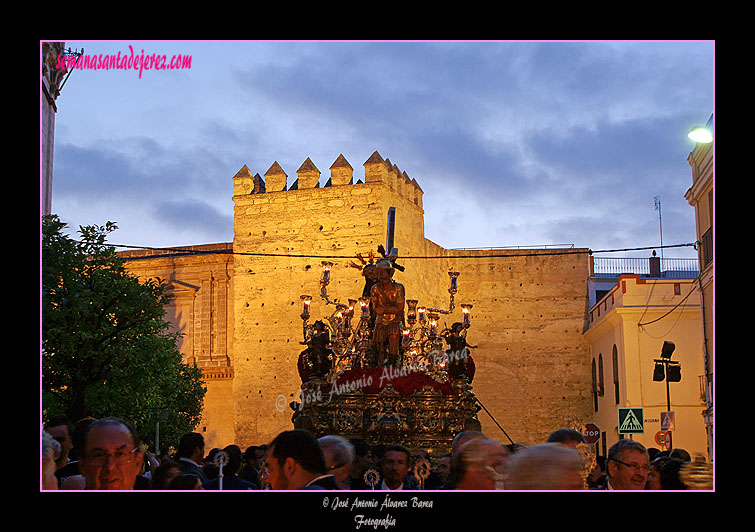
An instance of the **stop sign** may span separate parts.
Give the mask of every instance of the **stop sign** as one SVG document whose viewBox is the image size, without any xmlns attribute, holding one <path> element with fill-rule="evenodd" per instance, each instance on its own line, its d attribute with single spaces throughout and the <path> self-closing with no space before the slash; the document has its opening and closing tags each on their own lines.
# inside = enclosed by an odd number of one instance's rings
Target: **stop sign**
<svg viewBox="0 0 755 532">
<path fill-rule="evenodd" d="M 597 443 L 600 438 L 601 433 L 600 429 L 596 424 L 592 423 L 585 424 L 584 433 L 585 442 L 589 444 L 593 444 Z"/>
</svg>

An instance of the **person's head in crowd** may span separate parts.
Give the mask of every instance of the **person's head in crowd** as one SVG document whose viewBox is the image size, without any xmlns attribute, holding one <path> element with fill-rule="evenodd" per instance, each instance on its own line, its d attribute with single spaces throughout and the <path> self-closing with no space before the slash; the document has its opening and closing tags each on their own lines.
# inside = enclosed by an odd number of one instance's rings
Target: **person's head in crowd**
<svg viewBox="0 0 755 532">
<path fill-rule="evenodd" d="M 222 450 L 221 448 L 212 448 L 207 455 L 207 456 L 202 459 L 202 464 L 206 465 L 211 464 L 215 465 L 214 464 L 215 458 Z"/>
<path fill-rule="evenodd" d="M 487 439 L 473 438 L 460 445 L 451 458 L 450 479 L 456 490 L 492 490 L 502 487 L 503 476 L 509 450 L 498 442 Z"/>
<path fill-rule="evenodd" d="M 141 471 L 143 460 L 143 452 L 140 439 L 136 431 L 132 425 L 122 420 L 115 418 L 103 418 L 93 422 L 86 433 L 84 441 L 84 450 L 80 459 L 80 470 L 85 479 L 87 490 L 133 490 L 137 476 Z"/>
<path fill-rule="evenodd" d="M 245 466 L 253 469 L 258 470 L 260 466 L 259 466 L 257 458 L 257 451 L 260 446 L 253 445 L 246 448 L 243 454 L 243 458 L 242 462 Z"/>
<path fill-rule="evenodd" d="M 485 435 L 482 432 L 473 430 L 465 430 L 458 433 L 454 438 L 452 442 L 451 455 L 453 456 L 460 447 L 461 446 L 468 441 L 474 439 L 487 439 Z"/>
<path fill-rule="evenodd" d="M 242 466 L 243 455 L 240 447 L 234 444 L 230 444 L 222 449 L 228 458 L 227 462 L 223 467 L 223 475 L 237 475 Z"/>
<path fill-rule="evenodd" d="M 547 443 L 558 443 L 564 446 L 574 448 L 576 449 L 578 444 L 585 443 L 583 435 L 575 429 L 565 428 L 563 429 L 559 429 L 551 433 L 546 440 Z"/>
<path fill-rule="evenodd" d="M 409 471 L 409 467 L 411 455 L 409 450 L 405 446 L 398 444 L 394 444 L 386 447 L 382 460 L 382 472 L 384 481 L 387 487 L 391 489 L 396 489 L 402 485 Z"/>
<path fill-rule="evenodd" d="M 96 419 L 92 417 L 85 417 L 75 423 L 71 441 L 72 439 L 72 448 L 69 452 L 69 459 L 71 460 L 78 461 L 84 450 L 84 440 L 90 425 L 96 421 Z"/>
<path fill-rule="evenodd" d="M 684 449 L 676 448 L 670 451 L 669 457 L 680 460 L 684 462 L 691 462 L 692 460 L 690 453 Z"/>
<path fill-rule="evenodd" d="M 583 465 L 583 459 L 577 450 L 555 442 L 534 445 L 521 450 L 510 457 L 507 468 L 507 475 L 504 487 L 508 490 L 580 490 L 585 488 L 582 477 Z"/>
<path fill-rule="evenodd" d="M 379 468 L 382 461 L 386 446 L 385 444 L 376 444 L 371 447 L 371 451 L 369 455 L 371 458 L 371 466 Z"/>
<path fill-rule="evenodd" d="M 363 440 L 358 438 L 353 438 L 348 440 L 351 443 L 355 453 L 354 461 L 352 463 L 351 472 L 352 476 L 360 476 L 369 468 L 373 465 L 370 446 Z"/>
<path fill-rule="evenodd" d="M 438 459 L 436 470 L 440 483 L 442 484 L 446 482 L 449 476 L 451 464 L 451 454 L 449 453 L 442 456 Z"/>
<path fill-rule="evenodd" d="M 649 458 L 646 448 L 640 443 L 630 439 L 621 439 L 609 449 L 607 457 L 607 472 L 609 487 L 615 490 L 644 490 L 649 472 Z"/>
<path fill-rule="evenodd" d="M 597 489 L 598 488 L 604 488 L 606 480 L 606 460 L 604 456 L 596 456 L 594 465 L 587 480 L 588 484 L 588 487 Z"/>
<path fill-rule="evenodd" d="M 57 456 L 56 463 L 58 469 L 67 463 L 69 457 L 69 453 L 73 447 L 72 437 L 75 426 L 66 416 L 57 416 L 50 419 L 46 425 L 44 430 L 54 439 L 60 444 L 60 451 Z"/>
<path fill-rule="evenodd" d="M 182 472 L 178 463 L 168 458 L 163 458 L 158 466 L 152 474 L 152 489 L 157 490 L 166 490 L 173 479 Z"/>
<path fill-rule="evenodd" d="M 199 477 L 195 475 L 185 473 L 181 473 L 173 478 L 169 483 L 168 488 L 170 490 L 203 490 L 202 483 Z"/>
<path fill-rule="evenodd" d="M 652 463 L 653 460 L 658 457 L 659 453 L 661 452 L 660 449 L 653 447 L 648 447 L 647 449 L 650 462 Z"/>
<path fill-rule="evenodd" d="M 661 469 L 664 463 L 671 459 L 667 456 L 660 456 L 651 461 L 645 489 L 648 490 L 659 490 L 663 489 L 661 486 Z"/>
<path fill-rule="evenodd" d="M 325 459 L 328 473 L 334 475 L 337 484 L 340 489 L 345 489 L 351 466 L 355 458 L 355 453 L 353 445 L 346 439 L 337 435 L 327 435 L 319 438 L 318 442 L 323 452 Z"/>
<path fill-rule="evenodd" d="M 189 459 L 200 465 L 202 464 L 205 446 L 204 438 L 201 433 L 191 432 L 185 434 L 180 438 L 176 453 L 176 457 Z"/>
<path fill-rule="evenodd" d="M 327 470 L 324 454 L 318 443 L 317 439 L 309 432 L 301 429 L 295 429 L 279 433 L 268 446 L 266 467 L 268 471 L 267 481 L 273 490 L 295 490 L 303 488 L 311 481 L 318 477 L 326 474 Z"/>
<path fill-rule="evenodd" d="M 209 479 L 213 479 L 218 477 L 219 473 L 219 467 L 215 463 L 215 457 L 223 450 L 219 448 L 212 448 L 208 454 L 199 462 L 205 475 Z"/>
</svg>

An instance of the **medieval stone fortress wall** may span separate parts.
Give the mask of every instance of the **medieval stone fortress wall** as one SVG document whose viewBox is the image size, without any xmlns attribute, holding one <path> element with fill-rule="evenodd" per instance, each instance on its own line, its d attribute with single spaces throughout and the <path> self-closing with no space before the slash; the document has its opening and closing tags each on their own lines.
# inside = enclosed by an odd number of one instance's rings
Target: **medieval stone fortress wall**
<svg viewBox="0 0 755 532">
<path fill-rule="evenodd" d="M 351 164 L 341 155 L 331 164 L 327 178 L 308 157 L 292 177 L 275 161 L 262 177 L 244 165 L 234 177 L 234 243 L 194 246 L 195 254 L 123 252 L 133 273 L 143 277 L 161 276 L 178 297 L 168 316 L 185 336 L 180 347 L 184 357 L 204 369 L 208 388 L 201 427 L 209 448 L 233 442 L 241 446 L 264 443 L 292 426 L 289 402 L 296 400 L 300 384 L 296 360 L 301 350 L 300 295 L 312 295 L 312 319 L 332 313 L 318 297 L 321 261 L 333 262 L 329 295 L 343 302 L 361 295 L 364 279 L 359 270 L 348 265 L 359 252 L 364 256 L 386 242 L 389 209 L 395 208 L 394 243 L 405 271 L 396 271 L 394 279 L 406 286 L 406 297 L 429 307 L 448 308 L 448 271 L 459 271 L 455 311 L 442 318 L 441 328 L 461 319 L 460 303 L 473 304 L 469 336 L 476 372 L 473 383 L 475 394 L 515 442 L 541 442 L 549 433 L 574 421 L 587 422 L 592 414 L 591 355 L 583 334 L 588 302 L 588 249 L 447 250 L 424 237 L 423 191 L 417 181 L 376 151 L 363 163 L 364 176 L 355 176 Z M 491 437 L 509 443 L 489 415 L 479 412 L 482 430 Z"/>
</svg>

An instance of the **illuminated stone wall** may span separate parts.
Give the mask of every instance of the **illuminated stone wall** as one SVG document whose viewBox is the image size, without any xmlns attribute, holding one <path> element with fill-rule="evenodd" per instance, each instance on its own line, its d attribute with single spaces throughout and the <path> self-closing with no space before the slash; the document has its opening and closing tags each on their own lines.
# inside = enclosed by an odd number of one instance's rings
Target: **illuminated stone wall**
<svg viewBox="0 0 755 532">
<path fill-rule="evenodd" d="M 329 259 L 333 264 L 329 296 L 342 302 L 360 297 L 364 282 L 360 271 L 348 265 L 356 253 L 366 254 L 385 244 L 388 208 L 396 208 L 395 246 L 405 271 L 397 271 L 393 279 L 405 285 L 407 299 L 418 299 L 421 305 L 448 309 L 448 270 L 460 271 L 455 311 L 439 320 L 441 327 L 461 320 L 461 303 L 473 303 L 469 342 L 478 347 L 471 352 L 477 368 L 473 391 L 514 441 L 525 443 L 541 442 L 553 430 L 566 426 L 572 420 L 591 421 L 590 352 L 582 337 L 586 313 L 588 266 L 586 250 L 507 250 L 508 257 L 493 257 L 502 251 L 449 251 L 424 238 L 422 190 L 414 179 L 376 152 L 363 163 L 364 174 L 356 176 L 349 162 L 339 156 L 324 177 L 309 158 L 291 177 L 275 162 L 263 177 L 243 166 L 234 178 L 234 256 L 224 256 L 221 262 L 228 266 L 226 323 L 228 367 L 225 375 L 231 375 L 232 393 L 227 383 L 208 388 L 203 423 L 209 448 L 234 442 L 242 447 L 269 442 L 279 431 L 292 428 L 289 403 L 295 399 L 300 383 L 295 362 L 303 348 L 300 294 L 313 296 L 311 322 L 334 311 L 319 298 L 320 258 L 261 256 L 255 254 L 307 255 L 349 257 Z M 508 440 L 483 410 L 478 415 L 485 433 L 508 444 Z M 196 343 L 197 326 L 185 325 L 190 334 L 184 342 Z M 216 312 L 210 325 L 220 328 L 220 314 Z M 134 261 L 142 264 L 143 275 L 151 267 L 147 261 Z M 200 258 L 185 257 L 186 265 Z"/>
<path fill-rule="evenodd" d="M 192 252 L 185 252 L 150 250 L 128 251 L 119 253 L 131 273 L 142 279 L 158 277 L 164 281 L 173 301 L 167 306 L 165 319 L 172 324 L 172 330 L 183 335 L 177 344 L 184 361 L 202 369 L 207 390 L 204 403 L 202 420 L 195 430 L 203 434 L 209 443 L 208 449 L 223 441 L 233 441 L 235 437 L 233 430 L 233 410 L 228 407 L 232 395 L 233 369 L 231 362 L 233 355 L 233 255 L 222 253 L 232 250 L 232 243 L 181 247 Z"/>
</svg>

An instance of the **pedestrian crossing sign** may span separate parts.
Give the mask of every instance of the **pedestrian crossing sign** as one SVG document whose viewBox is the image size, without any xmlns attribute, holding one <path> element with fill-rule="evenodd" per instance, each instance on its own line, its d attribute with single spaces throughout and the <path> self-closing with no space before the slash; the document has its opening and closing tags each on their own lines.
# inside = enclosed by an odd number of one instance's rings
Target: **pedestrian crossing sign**
<svg viewBox="0 0 755 532">
<path fill-rule="evenodd" d="M 618 408 L 618 434 L 639 434 L 644 433 L 644 421 L 643 408 Z"/>
</svg>

